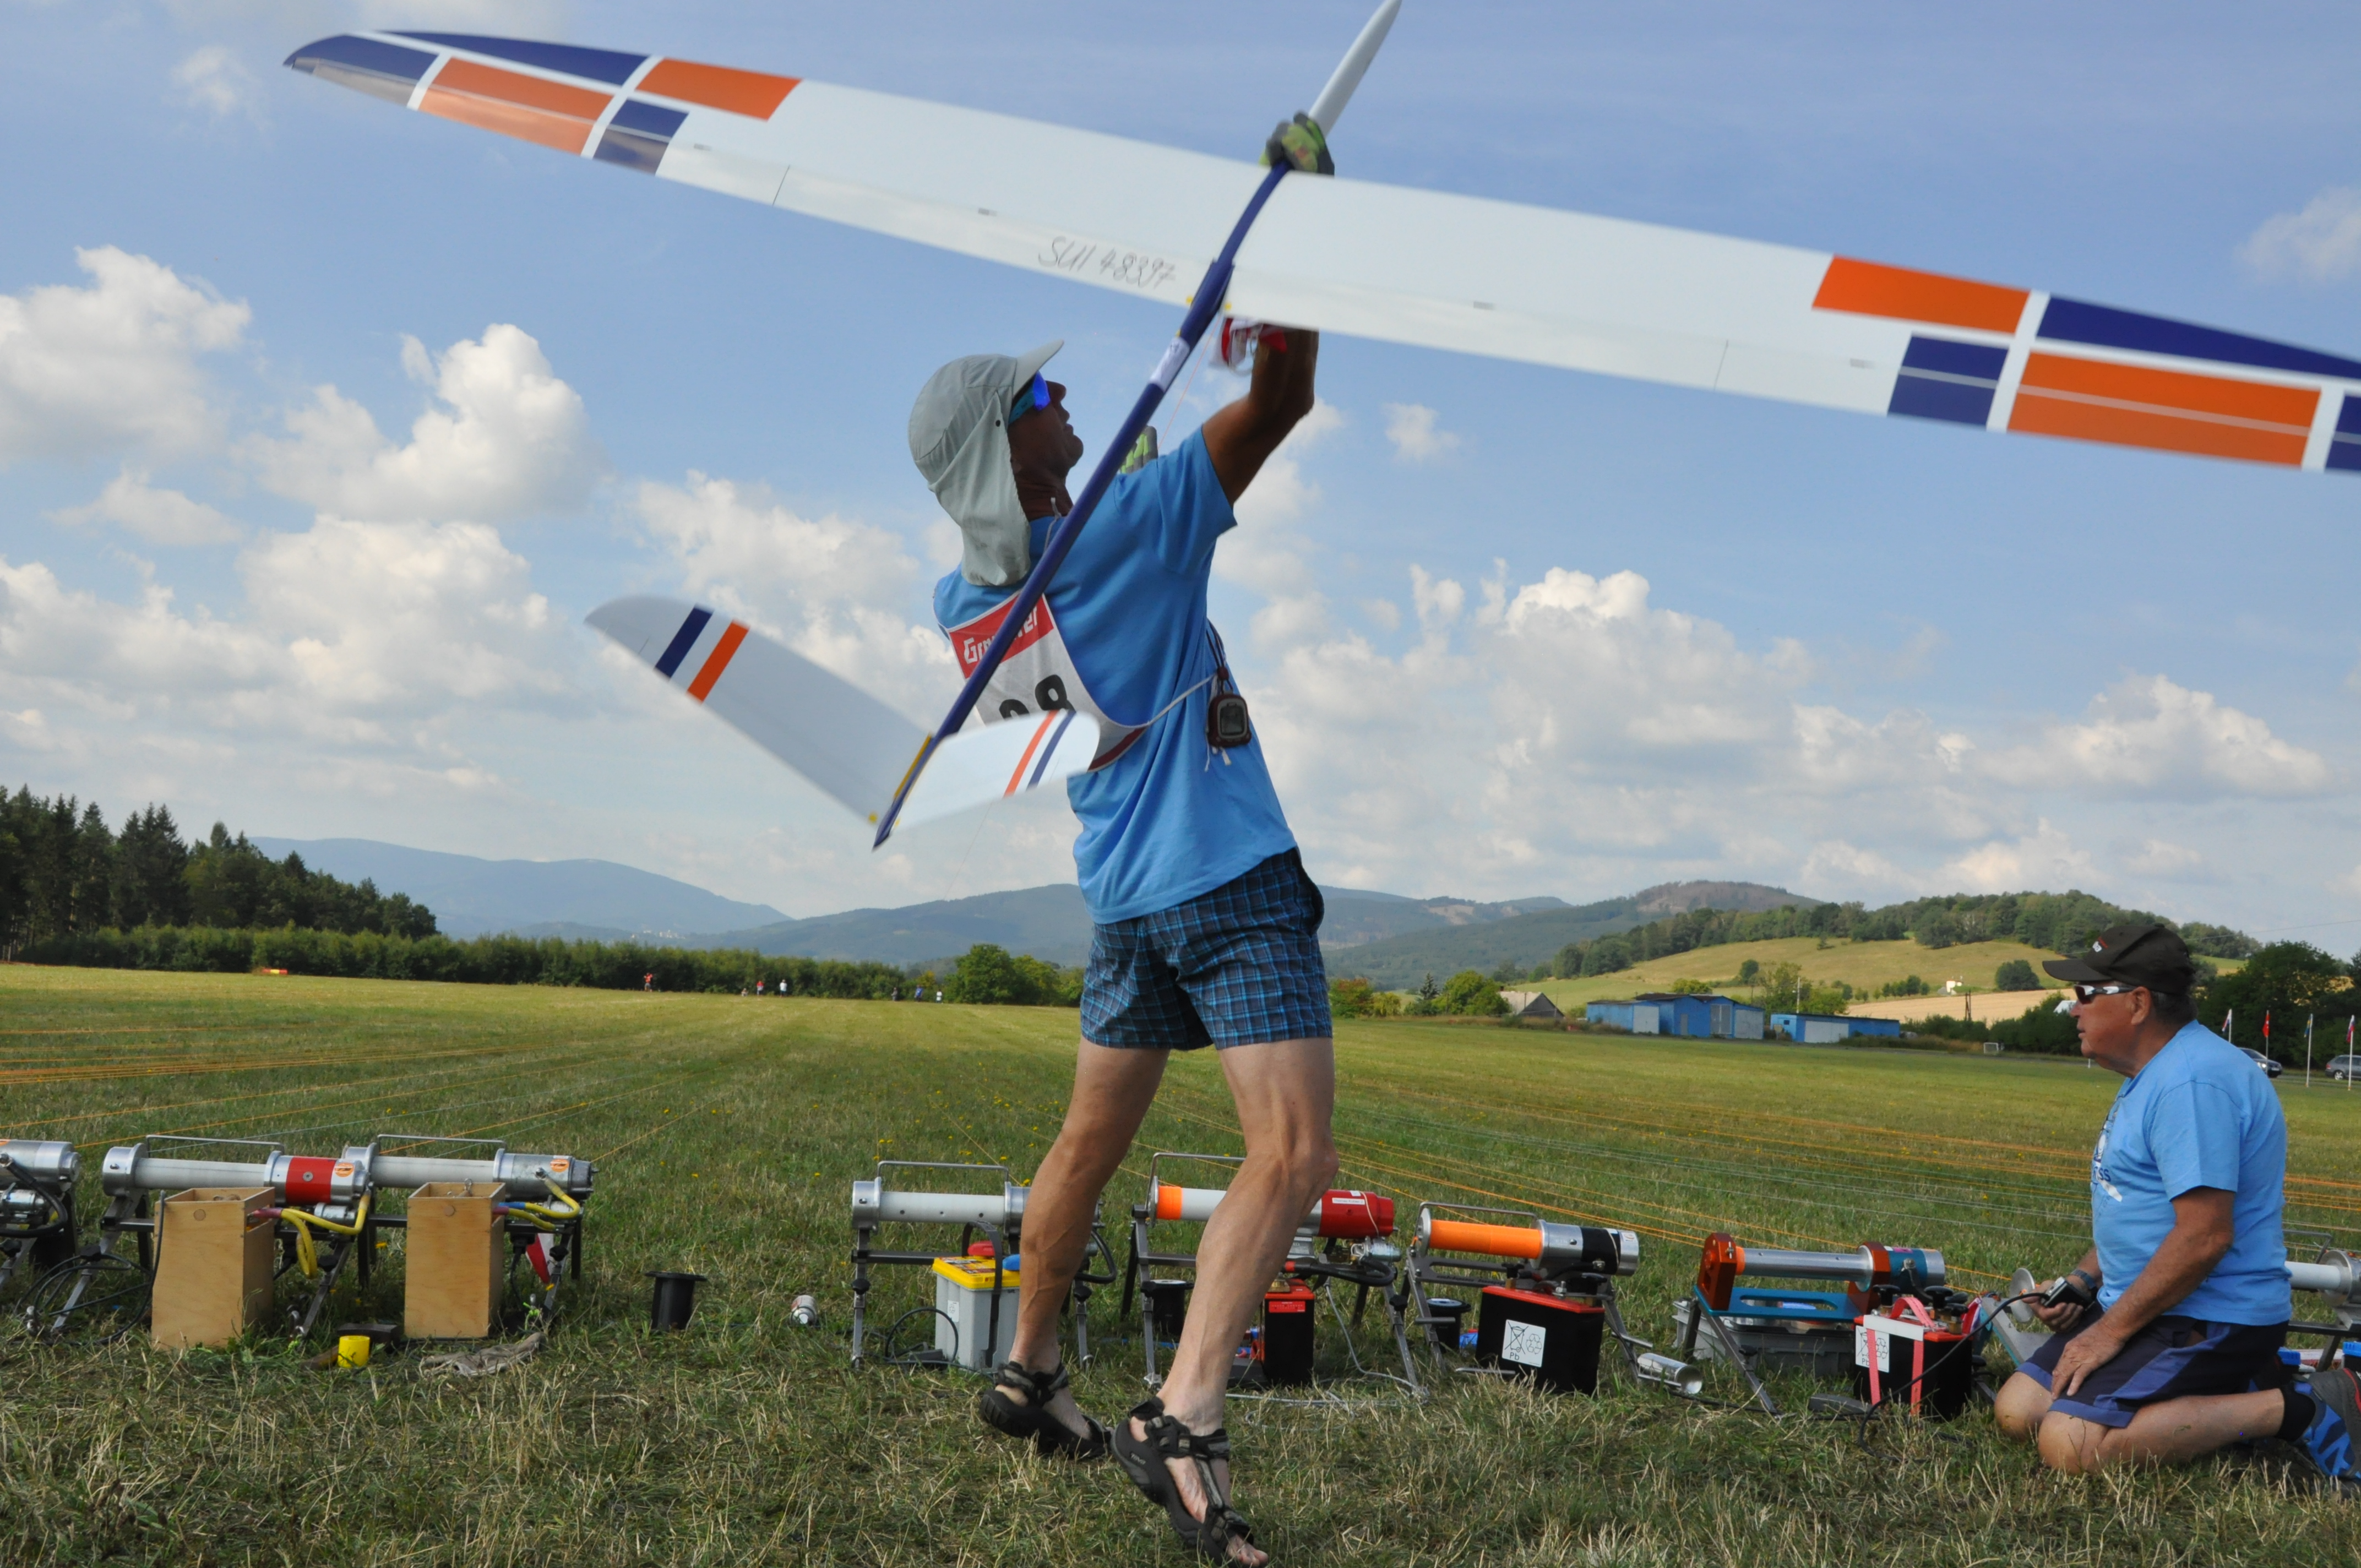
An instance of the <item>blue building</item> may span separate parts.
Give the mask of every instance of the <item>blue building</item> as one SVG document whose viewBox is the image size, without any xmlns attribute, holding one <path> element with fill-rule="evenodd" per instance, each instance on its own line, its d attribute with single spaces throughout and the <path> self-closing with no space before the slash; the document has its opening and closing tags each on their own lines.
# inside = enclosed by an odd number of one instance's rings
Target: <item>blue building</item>
<svg viewBox="0 0 2361 1568">
<path fill-rule="evenodd" d="M 1664 1034 L 1697 1038 L 1729 1038 L 1759 1040 L 1764 1037 L 1764 1009 L 1719 995 L 1648 993 L 1633 1000 L 1590 1003 L 1586 1008 L 1587 1020 L 1639 1034 Z"/>
<path fill-rule="evenodd" d="M 1807 1044 L 1838 1043 L 1856 1035 L 1866 1036 L 1899 1037 L 1901 1031 L 1899 1021 L 1877 1018 L 1777 1013 L 1770 1015 L 1770 1025 L 1793 1042 Z"/>
<path fill-rule="evenodd" d="M 1618 1001 L 1597 1001 L 1586 1004 L 1585 1015 L 1587 1022 L 1642 1035 L 1659 1034 L 1659 1009 L 1653 1002 L 1621 1000 Z"/>
</svg>

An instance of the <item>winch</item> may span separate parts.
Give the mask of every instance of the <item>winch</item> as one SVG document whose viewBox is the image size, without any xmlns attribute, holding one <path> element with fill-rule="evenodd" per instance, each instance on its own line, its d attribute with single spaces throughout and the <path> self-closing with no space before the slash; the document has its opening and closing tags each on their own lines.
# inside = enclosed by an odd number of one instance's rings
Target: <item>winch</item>
<svg viewBox="0 0 2361 1568">
<path fill-rule="evenodd" d="M 1614 1283 L 1635 1273 L 1642 1250 L 1638 1234 L 1628 1229 L 1545 1221 L 1533 1212 L 1435 1202 L 1422 1203 L 1408 1266 L 1394 1296 L 1397 1312 L 1426 1329 L 1430 1347 L 1444 1356 L 1472 1348 L 1478 1364 L 1529 1377 L 1552 1389 L 1594 1392 L 1603 1339 L 1611 1332 L 1636 1377 L 1694 1392 L 1692 1376 L 1625 1332 Z M 1463 1325 L 1470 1302 L 1437 1289 L 1475 1292 L 1477 1324 L 1471 1336 Z"/>
<path fill-rule="evenodd" d="M 1344 1312 L 1326 1293 L 1333 1283 L 1355 1287 L 1346 1345 L 1358 1367 L 1349 1333 L 1361 1326 L 1371 1292 L 1380 1299 L 1411 1388 L 1420 1387 L 1394 1288 L 1403 1252 L 1392 1240 L 1397 1209 L 1391 1198 L 1356 1190 L 1329 1190 L 1309 1205 L 1266 1299 L 1252 1347 L 1234 1364 L 1233 1376 L 1275 1384 L 1306 1383 L 1312 1376 L 1317 1307 L 1324 1301 L 1343 1319 Z M 1194 1271 L 1196 1254 L 1159 1249 L 1154 1233 L 1157 1225 L 1207 1223 L 1228 1197 L 1226 1189 L 1181 1186 L 1162 1179 L 1167 1161 L 1235 1168 L 1242 1157 L 1159 1150 L 1149 1160 L 1149 1181 L 1142 1202 L 1133 1205 L 1131 1244 L 1119 1312 L 1126 1318 L 1138 1299 L 1144 1378 L 1152 1387 L 1159 1385 L 1159 1340 L 1177 1343 L 1192 1278 L 1153 1277 L 1156 1268 Z"/>
<path fill-rule="evenodd" d="M 1014 1182 L 1005 1165 L 878 1160 L 872 1178 L 851 1183 L 851 1217 L 854 1237 L 851 1361 L 860 1365 L 866 1356 L 867 1307 L 872 1265 L 918 1266 L 938 1273 L 938 1307 L 915 1309 L 902 1319 L 931 1310 L 939 1322 L 934 1348 L 891 1358 L 910 1365 L 962 1365 L 988 1373 L 1013 1335 L 1017 1285 L 1012 1267 L 1020 1244 L 1027 1189 Z M 1079 1365 L 1090 1363 L 1087 1309 L 1094 1287 L 1113 1283 L 1112 1253 L 1096 1227 L 1095 1216 L 1083 1264 L 1071 1287 Z M 955 1253 L 881 1251 L 871 1244 L 882 1226 L 909 1224 L 962 1228 Z M 920 1171 L 988 1173 L 998 1179 L 984 1191 L 950 1191 L 904 1185 L 887 1173 Z M 1106 1264 L 1104 1272 L 1091 1272 L 1087 1264 L 1093 1249 Z M 988 1245 L 988 1259 L 971 1255 Z M 970 1332 L 958 1326 L 965 1317 Z"/>
<path fill-rule="evenodd" d="M 553 1310 L 559 1267 L 570 1258 L 577 1279 L 580 1275 L 583 1204 L 596 1179 L 592 1163 L 571 1156 L 511 1152 L 502 1141 L 396 1132 L 329 1157 L 290 1154 L 278 1142 L 155 1135 L 108 1150 L 101 1163 L 101 1185 L 110 1201 L 101 1221 L 108 1243 L 126 1234 L 135 1238 L 140 1269 L 157 1275 L 159 1219 L 153 1206 L 158 1193 L 238 1199 L 251 1223 L 269 1223 L 278 1251 L 273 1276 L 296 1268 L 315 1283 L 307 1305 L 288 1316 L 298 1339 L 311 1334 L 345 1266 L 355 1258 L 361 1283 L 370 1277 L 380 1229 L 406 1229 L 409 1216 L 380 1212 L 379 1195 L 407 1194 L 440 1182 L 501 1191 L 497 1216 L 513 1251 L 528 1259 L 544 1286 L 537 1310 Z M 457 1146 L 467 1155 L 417 1153 L 423 1146 Z M 159 1293 L 171 1293 L 159 1275 Z"/>
<path fill-rule="evenodd" d="M 42 1272 L 72 1256 L 76 1246 L 75 1190 L 80 1171 L 79 1155 L 71 1142 L 0 1138 L 0 1288 L 5 1288 L 13 1279 Z"/>
<path fill-rule="evenodd" d="M 1961 1331 L 1951 1322 L 1966 1301 L 1946 1287 L 1947 1268 L 1938 1250 L 1871 1243 L 1849 1251 L 1822 1252 L 1746 1245 L 1725 1233 L 1715 1233 L 1703 1245 L 1696 1286 L 1689 1299 L 1675 1304 L 1679 1355 L 1728 1361 L 1741 1370 L 1766 1413 L 1778 1409 L 1758 1376 L 1764 1371 L 1797 1372 L 1829 1379 L 1856 1376 L 1883 1398 L 1894 1339 L 1939 1345 L 1947 1406 L 1952 1378 L 1967 1375 L 1971 1352 L 1950 1349 Z M 1741 1278 L 1841 1282 L 1842 1291 L 1738 1286 Z M 1923 1351 L 1913 1351 L 1905 1402 L 1916 1403 L 1921 1392 Z M 1897 1306 L 1916 1302 L 1903 1318 L 1891 1315 Z"/>
</svg>

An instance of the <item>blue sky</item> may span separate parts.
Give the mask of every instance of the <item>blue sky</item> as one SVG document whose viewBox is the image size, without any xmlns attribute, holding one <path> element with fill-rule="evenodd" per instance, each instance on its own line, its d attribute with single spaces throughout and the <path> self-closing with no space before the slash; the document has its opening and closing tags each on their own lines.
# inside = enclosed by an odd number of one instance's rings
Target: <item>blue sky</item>
<svg viewBox="0 0 2361 1568">
<path fill-rule="evenodd" d="M 1071 878 L 1071 818 L 1055 801 L 914 832 L 874 859 L 855 824 L 730 732 L 601 655 L 579 617 L 618 591 L 697 592 L 748 612 L 924 718 L 952 684 L 924 622 L 945 528 L 903 444 L 909 397 L 941 359 L 1064 336 L 1060 369 L 1086 437 L 1110 430 L 1172 324 L 1163 309 L 617 172 L 381 105 L 278 68 L 294 45 L 354 25 L 451 27 L 678 53 L 1244 156 L 1273 118 L 1309 98 L 1362 16 L 1361 5 L 624 6 L 538 3 L 46 5 L 4 0 L 5 133 L 18 148 L 0 239 L 0 777 L 285 837 L 366 836 L 475 854 L 616 858 L 801 915 Z M 1323 412 L 1245 507 L 1214 595 L 1308 860 L 1322 879 L 1414 893 L 1593 897 L 1685 876 L 1741 876 L 1841 898 L 2071 883 L 2149 907 L 2350 944 L 2360 911 L 2361 571 L 2348 540 L 2361 484 L 1869 419 L 1338 339 L 1323 355 Z M 2361 352 L 2361 18 L 2348 5 L 2144 6 L 2134 36 L 2120 6 L 1486 5 L 1412 0 L 1335 140 L 1348 173 L 1833 249 Z"/>
</svg>

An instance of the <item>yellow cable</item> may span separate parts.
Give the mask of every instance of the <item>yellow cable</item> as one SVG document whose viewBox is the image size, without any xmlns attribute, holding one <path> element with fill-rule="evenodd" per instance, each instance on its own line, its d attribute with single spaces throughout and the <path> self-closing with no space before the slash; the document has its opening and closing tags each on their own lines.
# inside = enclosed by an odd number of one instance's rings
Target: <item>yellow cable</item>
<svg viewBox="0 0 2361 1568">
<path fill-rule="evenodd" d="M 354 1220 L 348 1223 L 331 1221 L 314 1213 L 292 1208 L 282 1208 L 280 1216 L 291 1222 L 296 1229 L 298 1262 L 305 1277 L 315 1277 L 318 1273 L 317 1250 L 311 1228 L 315 1225 L 337 1234 L 358 1235 L 366 1224 L 372 1195 L 364 1195 Z"/>
</svg>

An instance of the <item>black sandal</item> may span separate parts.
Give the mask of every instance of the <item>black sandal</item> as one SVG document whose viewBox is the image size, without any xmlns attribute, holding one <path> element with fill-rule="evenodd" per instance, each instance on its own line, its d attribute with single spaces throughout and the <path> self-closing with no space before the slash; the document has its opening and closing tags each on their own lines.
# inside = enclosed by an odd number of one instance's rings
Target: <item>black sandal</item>
<svg viewBox="0 0 2361 1568">
<path fill-rule="evenodd" d="M 1217 1480 L 1213 1462 L 1230 1457 L 1230 1442 L 1225 1427 L 1202 1435 L 1191 1432 L 1181 1421 L 1167 1414 L 1159 1398 L 1149 1398 L 1128 1413 L 1144 1426 L 1146 1438 L 1133 1438 L 1128 1417 L 1115 1431 L 1111 1441 L 1117 1461 L 1137 1487 L 1151 1501 L 1162 1506 L 1180 1541 L 1201 1556 L 1217 1562 L 1230 1562 L 1232 1543 L 1257 1544 L 1250 1523 L 1231 1506 L 1226 1492 Z M 1201 1521 L 1190 1514 L 1166 1464 L 1174 1458 L 1193 1463 L 1207 1503 L 1205 1518 Z"/>
<path fill-rule="evenodd" d="M 983 1424 L 1007 1436 L 1031 1440 L 1041 1455 L 1086 1462 L 1106 1457 L 1111 1435 L 1105 1426 L 1084 1413 L 1088 1435 L 1079 1435 L 1049 1410 L 1051 1398 L 1070 1386 L 1069 1373 L 1062 1362 L 1049 1373 L 1036 1373 L 1012 1358 L 994 1372 L 994 1386 L 980 1396 L 978 1410 Z M 1001 1384 L 1024 1391 L 1030 1403 L 1019 1404 L 1001 1390 Z"/>
</svg>

